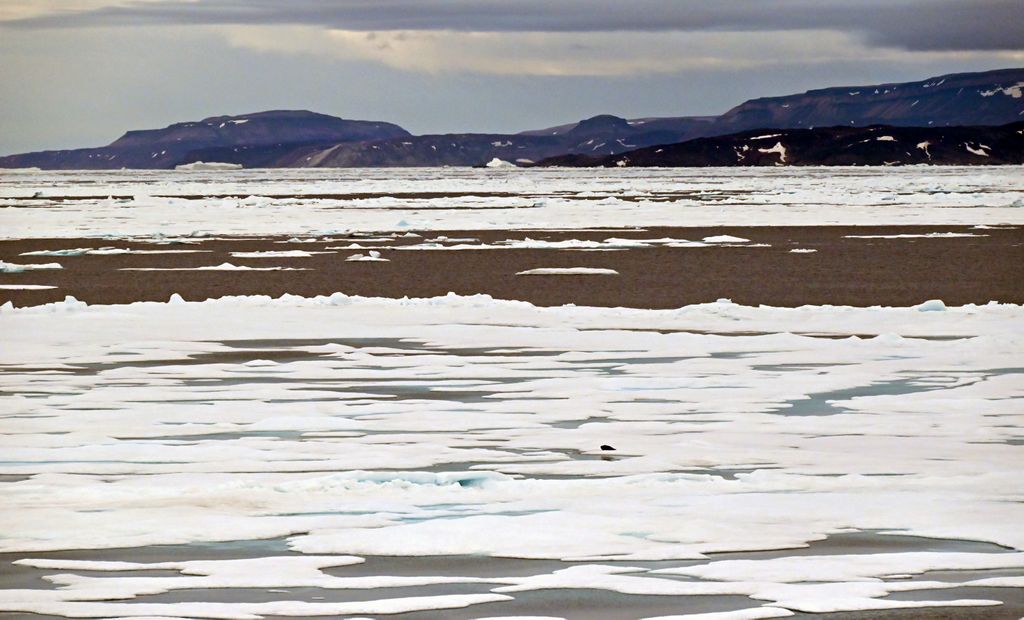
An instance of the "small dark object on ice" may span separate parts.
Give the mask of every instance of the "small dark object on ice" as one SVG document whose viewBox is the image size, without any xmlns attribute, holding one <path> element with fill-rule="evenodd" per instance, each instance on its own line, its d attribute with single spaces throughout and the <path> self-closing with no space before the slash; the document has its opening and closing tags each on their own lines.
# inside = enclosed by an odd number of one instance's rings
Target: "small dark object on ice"
<svg viewBox="0 0 1024 620">
<path fill-rule="evenodd" d="M 614 451 L 617 449 L 609 445 L 605 444 L 600 446 L 601 451 Z"/>
</svg>

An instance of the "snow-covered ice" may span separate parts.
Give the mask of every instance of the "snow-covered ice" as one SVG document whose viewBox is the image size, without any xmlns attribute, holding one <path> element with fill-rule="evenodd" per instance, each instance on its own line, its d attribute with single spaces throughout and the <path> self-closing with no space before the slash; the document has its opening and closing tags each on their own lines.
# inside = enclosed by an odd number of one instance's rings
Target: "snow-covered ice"
<svg viewBox="0 0 1024 620">
<path fill-rule="evenodd" d="M 787 160 L 787 150 L 785 146 L 780 142 L 776 142 L 774 146 L 770 148 L 759 148 L 758 151 L 762 153 L 775 153 L 779 155 L 779 163 L 785 163 Z"/>
<path fill-rule="evenodd" d="M 749 242 L 749 239 L 728 235 L 719 235 L 715 236 L 711 236 L 703 238 L 704 243 L 744 243 Z"/>
<path fill-rule="evenodd" d="M 514 275 L 520 276 L 539 275 L 619 275 L 615 269 L 601 268 L 575 267 L 561 268 L 551 267 L 549 268 L 536 268 L 518 272 Z"/>
<path fill-rule="evenodd" d="M 962 232 L 931 232 L 929 233 L 907 233 L 887 234 L 865 235 L 845 235 L 846 238 L 871 239 L 904 239 L 927 238 L 954 238 L 977 237 L 983 237 L 988 235 L 983 234 Z"/>
<path fill-rule="evenodd" d="M 62 269 L 62 265 L 58 263 L 17 264 L 7 262 L 0 260 L 0 273 L 20 273 L 28 271 Z"/>
<path fill-rule="evenodd" d="M 389 259 L 383 258 L 378 250 L 370 250 L 366 255 L 359 253 L 351 255 L 345 259 L 348 262 L 389 262 Z"/>
<path fill-rule="evenodd" d="M 1004 304 L 956 307 L 935 299 L 909 308 L 747 307 L 724 300 L 672 310 L 536 306 L 482 296 L 395 300 L 333 295 L 238 298 L 93 307 L 73 299 L 31 308 L 0 307 L 0 550 L 47 579 L 0 591 L 0 612 L 89 617 L 236 618 L 379 615 L 472 607 L 476 617 L 512 617 L 489 608 L 544 590 L 594 590 L 615 596 L 741 597 L 731 612 L 667 616 L 697 620 L 752 620 L 831 611 L 997 605 L 969 589 L 1024 586 L 1022 352 L 1024 307 Z M 32 256 L 189 252 L 190 248 L 135 251 L 136 242 L 186 243 L 219 235 L 278 236 L 337 243 L 338 259 L 384 261 L 379 244 L 422 232 L 422 243 L 389 247 L 400 259 L 384 271 L 416 260 L 402 250 L 703 248 L 714 245 L 756 246 L 734 235 L 622 239 L 612 229 L 662 226 L 765 225 L 972 225 L 980 232 L 900 233 L 864 236 L 865 240 L 984 236 L 986 229 L 1024 225 L 1024 178 L 1019 167 L 898 169 L 672 170 L 194 170 L 187 172 L 20 172 L 0 177 L 0 234 L 10 238 L 101 238 L 111 246 L 90 250 L 70 241 Z M 385 558 L 489 558 L 486 574 L 410 571 L 352 573 Z M 131 551 L 170 545 L 205 549 L 270 540 L 244 558 L 137 561 Z M 594 239 L 475 239 L 441 232 L 479 230 L 606 230 Z M 936 540 L 911 551 L 868 554 L 828 546 L 835 536 Z M 277 271 L 272 259 L 308 258 L 312 250 L 233 252 L 259 265 L 219 264 L 193 269 Z M 230 603 L 194 598 L 196 591 L 267 590 L 267 597 Z M 301 599 L 290 588 L 324 593 L 366 591 L 354 600 Z M 540 568 L 502 572 L 511 560 Z M 74 560 L 47 554 L 77 548 Z"/>
<path fill-rule="evenodd" d="M 1019 167 L 934 167 L 885 170 L 862 168 L 714 169 L 522 169 L 494 171 L 467 169 L 387 169 L 194 171 L 188 173 L 160 171 L 21 172 L 0 177 L 0 234 L 8 238 L 94 237 L 163 239 L 196 235 L 261 235 L 320 236 L 359 231 L 589 228 L 597 223 L 605 227 L 752 225 L 795 225 L 1024 224 L 1024 175 Z M 81 199 L 65 201 L 45 197 L 76 196 Z"/>
<path fill-rule="evenodd" d="M 426 240 L 420 243 L 393 247 L 392 249 L 407 251 L 423 250 L 428 251 L 490 250 L 511 249 L 578 250 L 623 250 L 659 247 L 678 248 L 691 248 L 708 247 L 708 243 L 668 237 L 660 238 L 642 239 L 611 237 L 602 240 L 570 239 L 555 241 L 541 240 L 528 237 L 523 239 L 507 239 L 489 243 L 473 243 L 477 240 L 440 239 Z"/>
<path fill-rule="evenodd" d="M 232 252 L 231 256 L 238 258 L 306 258 L 311 257 L 315 254 L 323 254 L 328 252 L 312 252 L 301 250 L 287 250 L 285 251 L 263 251 L 241 252 Z"/>
<path fill-rule="evenodd" d="M 105 247 L 99 248 L 73 248 L 53 250 L 41 250 L 24 252 L 19 255 L 24 256 L 77 256 L 92 255 L 153 254 L 178 254 L 208 252 L 208 250 L 186 249 L 139 250 L 127 248 Z"/>
<path fill-rule="evenodd" d="M 297 268 L 277 266 L 267 267 L 254 267 L 243 265 L 235 265 L 229 262 L 225 262 L 217 265 L 194 267 L 139 267 L 119 268 L 123 271 L 300 271 L 304 268 Z"/>
<path fill-rule="evenodd" d="M 1020 358 L 1024 307 L 1003 304 L 951 307 L 936 300 L 914 308 L 744 307 L 725 300 L 673 310 L 535 306 L 481 296 L 394 300 L 335 295 L 327 297 L 246 298 L 91 307 L 75 300 L 24 309 L 0 308 L 1 351 L 0 481 L 0 549 L 47 573 L 57 589 L 27 587 L 0 592 L 0 611 L 97 617 L 254 618 L 265 615 L 365 615 L 477 605 L 486 618 L 488 605 L 538 590 L 587 588 L 625 595 L 747 597 L 750 607 L 722 618 L 769 618 L 791 613 L 998 603 L 986 598 L 928 596 L 958 586 L 1019 587 L 1024 565 L 1021 410 Z M 393 555 L 510 557 L 573 562 L 528 574 L 336 576 L 324 570 Z M 925 550 L 905 553 L 804 555 L 742 560 L 708 557 L 708 553 L 800 548 L 849 531 L 979 541 L 1003 545 L 1003 551 Z M 124 564 L 92 561 L 105 549 L 279 538 L 298 554 L 254 558 Z M 372 590 L 368 600 L 341 603 L 280 600 L 231 604 L 132 600 L 165 592 L 192 592 L 212 588 Z M 486 586 L 484 593 L 394 597 L 387 590 L 449 584 Z M 79 548 L 78 560 L 33 559 L 38 553 Z M 928 580 L 935 571 L 978 571 L 957 580 Z M 915 591 L 915 601 L 888 596 Z"/>
</svg>

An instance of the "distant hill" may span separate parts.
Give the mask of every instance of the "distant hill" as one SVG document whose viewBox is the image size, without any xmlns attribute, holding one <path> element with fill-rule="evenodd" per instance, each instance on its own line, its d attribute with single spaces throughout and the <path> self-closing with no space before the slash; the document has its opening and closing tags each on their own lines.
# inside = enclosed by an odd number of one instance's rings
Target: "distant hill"
<svg viewBox="0 0 1024 620">
<path fill-rule="evenodd" d="M 65 169 L 172 168 L 180 164 L 200 160 L 202 155 L 212 150 L 222 149 L 244 152 L 286 153 L 302 146 L 394 138 L 411 135 L 398 125 L 384 122 L 349 120 L 307 111 L 268 111 L 244 115 L 210 117 L 197 122 L 177 123 L 162 129 L 130 131 L 109 145 L 97 148 L 36 152 L 0 158 L 0 167 L 37 167 L 47 169 Z M 264 165 L 274 165 L 277 159 L 263 155 Z"/>
<path fill-rule="evenodd" d="M 197 161 L 237 163 L 247 167 L 476 166 L 496 158 L 524 166 L 561 155 L 579 156 L 579 161 L 624 153 L 652 146 L 679 143 L 699 138 L 727 135 L 758 128 L 787 129 L 845 126 L 854 128 L 880 125 L 913 127 L 998 126 L 1024 119 L 1024 68 L 940 76 L 917 82 L 829 88 L 799 94 L 749 100 L 720 116 L 627 119 L 603 114 L 571 124 L 511 134 L 452 134 L 413 136 L 397 125 L 383 122 L 347 120 L 306 111 L 277 111 L 229 117 L 215 117 L 155 130 L 131 131 L 107 147 L 31 153 L 0 158 L 0 167 L 37 167 L 49 169 L 98 168 L 168 168 Z"/>
<path fill-rule="evenodd" d="M 600 115 L 572 125 L 563 131 L 531 132 L 516 134 L 461 134 L 429 135 L 365 143 L 352 143 L 305 149 L 284 165 L 329 167 L 450 165 L 455 166 L 478 165 L 496 158 L 525 166 L 552 155 L 568 153 L 599 154 L 615 154 L 640 147 L 684 140 L 698 121 L 682 121 L 675 124 L 663 123 L 649 126 L 646 121 L 632 121 L 609 115 Z"/>
<path fill-rule="evenodd" d="M 838 125 L 865 126 L 879 124 L 898 126 L 963 126 L 1000 125 L 1024 119 L 1024 69 L 1007 69 L 986 72 L 945 75 L 917 82 L 829 88 L 788 96 L 753 99 L 733 108 L 718 118 L 714 124 L 717 135 L 764 127 L 787 128 L 807 128 Z"/>
<path fill-rule="evenodd" d="M 729 135 L 694 139 L 680 143 L 650 147 L 610 156 L 564 155 L 540 161 L 539 166 L 603 167 L 676 167 L 818 165 L 868 166 L 926 164 L 961 165 L 1024 164 L 1024 121 L 1001 126 L 957 127 L 899 127 L 878 125 L 867 127 L 819 127 L 812 129 L 753 130 Z"/>
<path fill-rule="evenodd" d="M 900 126 L 1002 125 L 1024 118 L 1024 68 L 950 75 L 909 83 L 821 89 L 796 95 L 750 100 L 717 117 L 686 117 L 626 119 L 604 114 L 572 124 L 514 134 L 463 134 L 431 135 L 375 142 L 371 144 L 354 143 L 310 149 L 280 165 L 321 167 L 478 165 L 496 158 L 525 166 L 556 155 L 614 155 L 649 146 L 682 142 L 693 138 L 718 136 L 761 127 L 786 129 L 842 125 L 861 127 L 877 124 Z"/>
</svg>

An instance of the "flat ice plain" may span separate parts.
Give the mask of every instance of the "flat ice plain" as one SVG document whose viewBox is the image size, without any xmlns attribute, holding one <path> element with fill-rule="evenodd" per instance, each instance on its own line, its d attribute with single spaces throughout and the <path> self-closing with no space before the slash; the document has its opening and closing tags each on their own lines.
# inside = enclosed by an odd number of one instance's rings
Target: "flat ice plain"
<svg viewBox="0 0 1024 620">
<path fill-rule="evenodd" d="M 942 608 L 996 613 L 1024 589 L 1024 380 L 1024 307 L 997 303 L 950 308 L 938 300 L 910 308 L 748 307 L 722 301 L 670 310 L 536 306 L 478 296 L 396 300 L 335 295 L 314 298 L 250 296 L 206 301 L 87 306 L 74 300 L 28 308 L 0 307 L 0 562 L 0 617 L 159 618 L 368 617 L 423 618 L 689 618 L 745 620 L 813 613 Z M 1024 183 L 1020 169 L 925 168 L 892 170 L 644 171 L 268 171 L 201 173 L 13 173 L 0 180 L 0 229 L 8 238 L 108 236 L 116 240 L 191 235 L 325 234 L 478 228 L 571 228 L 651 225 L 924 223 L 987 226 L 1024 224 Z"/>
<path fill-rule="evenodd" d="M 356 231 L 602 228 L 642 226 L 944 224 L 1024 224 L 1024 181 L 1021 167 L 925 167 L 875 169 L 855 168 L 705 169 L 642 169 L 620 170 L 559 169 L 512 170 L 438 169 L 333 169 L 190 172 L 136 171 L 5 172 L 0 181 L 0 235 L 6 238 L 75 237 L 152 237 L 230 235 L 333 235 Z"/>
</svg>

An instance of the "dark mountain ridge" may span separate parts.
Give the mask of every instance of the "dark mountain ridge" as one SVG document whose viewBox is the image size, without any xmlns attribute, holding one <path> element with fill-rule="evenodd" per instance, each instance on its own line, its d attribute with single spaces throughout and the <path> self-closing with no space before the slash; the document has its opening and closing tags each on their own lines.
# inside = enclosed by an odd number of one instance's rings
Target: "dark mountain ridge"
<svg viewBox="0 0 1024 620">
<path fill-rule="evenodd" d="M 1024 113 L 1024 98 L 1020 95 L 1024 82 L 1024 68 L 946 75 L 916 82 L 854 87 L 833 87 L 792 95 L 749 100 L 718 117 L 672 117 L 629 120 L 611 115 L 600 115 L 574 123 L 512 135 L 490 134 L 462 134 L 430 135 L 368 143 L 349 143 L 322 149 L 309 149 L 281 165 L 327 167 L 464 165 L 480 165 L 494 158 L 524 166 L 557 155 L 610 156 L 645 147 L 682 142 L 696 138 L 726 135 L 764 126 L 783 129 L 843 125 L 858 127 L 880 124 L 906 126 L 1000 125 L 1020 120 Z"/>
<path fill-rule="evenodd" d="M 349 143 L 306 149 L 294 154 L 282 164 L 318 167 L 411 166 L 441 165 L 464 166 L 480 165 L 495 158 L 525 166 L 544 158 L 567 153 L 594 154 L 616 154 L 640 147 L 682 140 L 689 134 L 688 128 L 650 128 L 645 124 L 609 115 L 601 115 L 579 122 L 556 134 L 450 134 L 426 135 L 363 143 Z"/>
<path fill-rule="evenodd" d="M 901 127 L 878 125 L 866 127 L 837 126 L 808 129 L 758 129 L 725 136 L 698 138 L 684 142 L 650 147 L 610 156 L 566 155 L 542 160 L 538 166 L 612 167 L 801 166 L 909 165 L 918 164 L 967 165 L 1024 164 L 1024 121 L 1001 126 L 949 127 Z"/>
<path fill-rule="evenodd" d="M 794 95 L 753 99 L 731 109 L 715 120 L 716 129 L 729 129 L 728 133 L 762 127 L 789 128 L 843 125 L 864 126 L 879 124 L 898 126 L 961 126 L 1000 125 L 1021 120 L 1024 105 L 1021 90 L 1024 85 L 1024 69 L 1006 69 L 985 72 L 952 74 L 914 82 L 818 89 Z"/>
<path fill-rule="evenodd" d="M 348 120 L 308 111 L 279 110 L 232 116 L 211 117 L 195 122 L 176 123 L 161 129 L 129 131 L 108 146 L 95 148 L 36 152 L 0 158 L 0 167 L 37 167 L 51 169 L 108 169 L 129 168 L 160 169 L 200 160 L 192 153 L 203 153 L 213 149 L 235 149 L 279 151 L 288 152 L 298 146 L 396 138 L 410 135 L 406 130 L 389 122 Z"/>
<path fill-rule="evenodd" d="M 306 111 L 276 111 L 236 116 L 219 116 L 153 130 L 130 131 L 106 147 L 21 154 L 0 158 L 0 167 L 37 167 L 50 169 L 101 168 L 169 168 L 197 161 L 216 161 L 259 167 L 473 166 L 496 158 L 523 166 L 561 155 L 579 156 L 579 161 L 616 155 L 647 147 L 685 142 L 698 138 L 728 135 L 762 127 L 777 129 L 877 125 L 935 127 L 1002 125 L 1024 119 L 1024 68 L 972 73 L 952 74 L 915 82 L 818 89 L 799 94 L 749 100 L 717 117 L 678 117 L 627 119 L 604 114 L 575 123 L 514 134 L 451 134 L 414 136 L 392 123 L 348 120 Z"/>
</svg>

